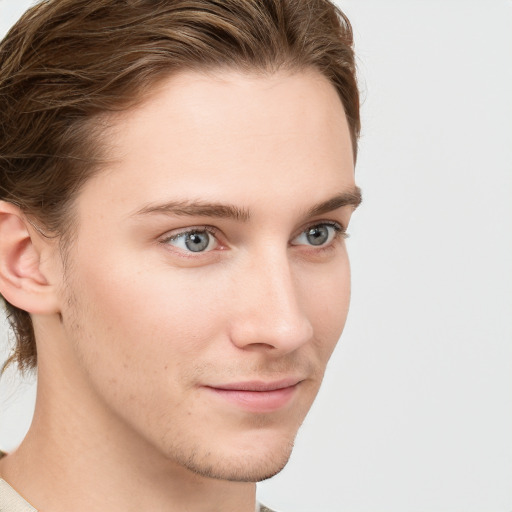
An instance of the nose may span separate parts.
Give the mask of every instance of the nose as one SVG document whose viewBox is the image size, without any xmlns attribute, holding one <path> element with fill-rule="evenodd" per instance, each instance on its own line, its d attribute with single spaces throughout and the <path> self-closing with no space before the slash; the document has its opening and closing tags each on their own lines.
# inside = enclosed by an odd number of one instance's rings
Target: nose
<svg viewBox="0 0 512 512">
<path fill-rule="evenodd" d="M 307 290 L 303 290 L 299 281 L 295 279 L 287 255 L 270 250 L 268 254 L 253 258 L 240 272 L 234 296 L 236 314 L 231 323 L 231 340 L 237 347 L 247 349 L 259 348 L 273 351 L 276 355 L 294 351 L 313 339 L 314 332 L 312 324 L 305 311 Z"/>
</svg>

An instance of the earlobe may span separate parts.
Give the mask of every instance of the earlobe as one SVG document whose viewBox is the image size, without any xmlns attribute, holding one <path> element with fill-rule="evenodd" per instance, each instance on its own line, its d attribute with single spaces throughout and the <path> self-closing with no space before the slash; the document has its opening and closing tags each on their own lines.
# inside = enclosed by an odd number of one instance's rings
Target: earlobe
<svg viewBox="0 0 512 512">
<path fill-rule="evenodd" d="M 5 201 L 0 201 L 0 292 L 7 301 L 18 308 L 33 314 L 51 314 L 59 312 L 55 288 L 42 270 L 42 250 L 45 244 L 41 239 L 41 235 L 31 226 L 26 217 L 17 206 Z"/>
</svg>

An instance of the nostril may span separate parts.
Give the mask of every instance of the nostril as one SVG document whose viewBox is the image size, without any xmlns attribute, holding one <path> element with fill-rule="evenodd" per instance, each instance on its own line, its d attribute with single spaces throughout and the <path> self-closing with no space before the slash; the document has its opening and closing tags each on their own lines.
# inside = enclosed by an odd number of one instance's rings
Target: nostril
<svg viewBox="0 0 512 512">
<path fill-rule="evenodd" d="M 233 343 L 240 348 L 256 350 L 277 350 L 286 352 L 295 350 L 310 341 L 313 337 L 313 328 L 311 323 L 307 317 L 296 310 L 292 316 L 289 311 L 281 314 L 265 315 L 260 315 L 258 311 L 247 315 L 240 315 L 237 320 L 232 326 L 231 338 Z"/>
</svg>

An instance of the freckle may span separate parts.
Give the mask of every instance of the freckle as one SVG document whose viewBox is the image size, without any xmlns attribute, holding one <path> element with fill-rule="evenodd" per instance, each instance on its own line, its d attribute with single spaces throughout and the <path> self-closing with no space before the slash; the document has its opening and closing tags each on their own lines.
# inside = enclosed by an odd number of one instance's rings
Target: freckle
<svg viewBox="0 0 512 512">
<path fill-rule="evenodd" d="M 164 369 L 167 370 L 168 369 L 168 365 L 165 365 Z"/>
</svg>

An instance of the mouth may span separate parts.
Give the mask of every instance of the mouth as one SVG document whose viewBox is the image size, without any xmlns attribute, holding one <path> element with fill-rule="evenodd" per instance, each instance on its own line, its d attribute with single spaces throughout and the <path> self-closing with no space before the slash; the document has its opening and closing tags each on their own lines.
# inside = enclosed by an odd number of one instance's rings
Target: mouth
<svg viewBox="0 0 512 512">
<path fill-rule="evenodd" d="M 204 386 L 204 388 L 229 404 L 247 411 L 255 413 L 268 413 L 277 411 L 289 404 L 297 393 L 302 380 L 294 378 L 271 382 L 257 381 L 250 381 L 211 386 Z"/>
</svg>

